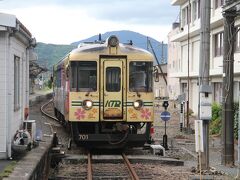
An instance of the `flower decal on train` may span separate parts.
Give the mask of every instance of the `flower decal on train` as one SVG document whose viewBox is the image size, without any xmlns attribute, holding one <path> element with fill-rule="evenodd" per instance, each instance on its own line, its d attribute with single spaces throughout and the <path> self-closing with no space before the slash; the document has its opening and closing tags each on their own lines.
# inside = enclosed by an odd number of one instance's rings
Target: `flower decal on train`
<svg viewBox="0 0 240 180">
<path fill-rule="evenodd" d="M 95 107 L 92 111 L 94 115 L 95 114 L 98 112 L 96 108 Z"/>
<path fill-rule="evenodd" d="M 128 110 L 128 111 L 130 114 L 133 113 L 133 109 L 131 108 L 129 109 Z"/>
<path fill-rule="evenodd" d="M 141 118 L 148 120 L 150 118 L 151 114 L 150 110 L 148 108 L 146 109 L 142 109 L 141 112 Z"/>
<path fill-rule="evenodd" d="M 85 110 L 81 108 L 77 109 L 77 110 L 74 114 L 77 119 L 80 120 L 85 118 L 85 114 L 86 114 Z"/>
</svg>

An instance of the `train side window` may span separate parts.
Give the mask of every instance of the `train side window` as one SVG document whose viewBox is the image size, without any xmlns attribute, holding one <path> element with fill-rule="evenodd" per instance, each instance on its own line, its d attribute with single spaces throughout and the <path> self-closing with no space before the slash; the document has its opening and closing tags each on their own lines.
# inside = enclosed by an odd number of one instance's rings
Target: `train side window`
<svg viewBox="0 0 240 180">
<path fill-rule="evenodd" d="M 61 86 L 61 76 L 62 78 L 61 70 L 59 67 L 56 72 L 57 76 L 56 77 L 56 87 L 60 88 Z"/>
<path fill-rule="evenodd" d="M 77 62 L 71 62 L 70 73 L 70 84 L 71 90 L 72 92 L 76 92 L 77 90 Z"/>
<path fill-rule="evenodd" d="M 121 76 L 120 78 L 121 69 L 118 67 L 110 67 L 106 68 L 106 90 L 109 92 L 119 92 L 120 90 Z"/>
<path fill-rule="evenodd" d="M 133 92 L 152 92 L 152 82 L 153 84 L 152 77 L 152 66 L 153 66 L 152 62 L 141 62 L 133 61 L 135 62 L 130 62 L 129 75 L 129 90 Z"/>
</svg>

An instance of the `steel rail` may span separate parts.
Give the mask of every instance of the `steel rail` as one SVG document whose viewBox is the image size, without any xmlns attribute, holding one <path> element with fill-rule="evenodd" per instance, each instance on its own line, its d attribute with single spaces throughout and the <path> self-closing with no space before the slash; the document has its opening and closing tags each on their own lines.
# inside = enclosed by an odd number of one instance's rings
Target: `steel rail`
<svg viewBox="0 0 240 180">
<path fill-rule="evenodd" d="M 92 156 L 90 152 L 88 152 L 88 161 L 87 174 L 87 178 L 88 180 L 92 180 L 93 179 L 92 172 L 92 160 L 91 162 Z"/>
<path fill-rule="evenodd" d="M 42 114 L 58 122 L 61 122 L 55 117 L 50 115 L 44 111 L 44 109 L 47 105 L 53 101 L 53 99 L 50 100 L 50 101 L 41 106 L 40 111 L 41 109 Z"/>
<path fill-rule="evenodd" d="M 129 171 L 131 175 L 133 180 L 139 180 L 139 178 L 132 166 L 126 155 L 123 153 L 122 156 L 126 165 L 127 165 Z"/>
</svg>

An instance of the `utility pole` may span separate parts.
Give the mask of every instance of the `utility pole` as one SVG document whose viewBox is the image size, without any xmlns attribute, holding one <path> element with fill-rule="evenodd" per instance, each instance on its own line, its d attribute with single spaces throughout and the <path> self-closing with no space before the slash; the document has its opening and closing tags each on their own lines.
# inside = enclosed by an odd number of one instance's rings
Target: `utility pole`
<svg viewBox="0 0 240 180">
<path fill-rule="evenodd" d="M 186 118 L 187 122 L 186 121 L 187 127 L 186 126 L 187 130 L 188 134 L 190 130 L 189 121 L 189 107 L 190 91 L 190 76 L 189 78 L 190 74 L 190 48 L 189 50 L 190 42 L 190 25 L 191 13 L 191 9 L 190 0 L 188 0 L 187 18 L 187 33 L 188 31 L 187 36 L 187 99 L 186 103 L 187 107 L 186 110 L 187 108 L 187 114 Z"/>
<path fill-rule="evenodd" d="M 234 165 L 234 128 L 233 105 L 233 87 L 234 79 L 233 81 L 234 69 L 234 48 L 235 34 L 236 30 L 234 26 L 235 18 L 237 15 L 236 10 L 236 6 L 231 7 L 233 8 L 223 8 L 224 26 L 223 51 L 224 49 L 223 58 L 223 87 L 222 110 L 222 141 L 223 145 L 222 154 L 222 164 L 230 166 Z M 225 1 L 225 7 L 232 4 L 236 2 L 237 1 Z"/>
<path fill-rule="evenodd" d="M 162 52 L 161 59 L 161 63 L 164 64 L 164 46 L 163 48 L 164 44 L 162 40 L 162 42 L 161 45 L 162 43 L 161 52 Z"/>
<path fill-rule="evenodd" d="M 200 43 L 200 49 L 199 70 L 199 105 L 198 112 L 199 120 L 202 120 L 203 128 L 202 137 L 203 135 L 203 152 L 200 152 L 201 161 L 199 162 L 201 163 L 199 167 L 200 167 L 205 170 L 209 170 L 209 121 L 211 118 L 211 87 L 209 84 L 209 72 L 210 50 L 210 5 L 211 1 L 209 0 L 203 0 L 205 1 L 201 1 L 201 22 Z"/>
</svg>

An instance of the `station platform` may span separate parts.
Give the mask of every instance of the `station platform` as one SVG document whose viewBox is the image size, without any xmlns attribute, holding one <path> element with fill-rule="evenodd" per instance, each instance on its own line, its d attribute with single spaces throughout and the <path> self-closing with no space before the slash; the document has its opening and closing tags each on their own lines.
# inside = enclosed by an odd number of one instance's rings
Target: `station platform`
<svg viewBox="0 0 240 180">
<path fill-rule="evenodd" d="M 29 105 L 30 107 L 36 103 L 37 103 L 42 100 L 41 99 L 41 98 L 45 98 L 47 94 L 48 95 L 52 93 L 52 90 L 36 90 L 34 93 L 29 95 Z"/>
</svg>

